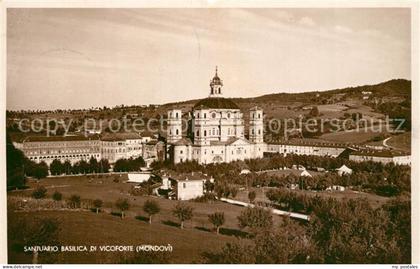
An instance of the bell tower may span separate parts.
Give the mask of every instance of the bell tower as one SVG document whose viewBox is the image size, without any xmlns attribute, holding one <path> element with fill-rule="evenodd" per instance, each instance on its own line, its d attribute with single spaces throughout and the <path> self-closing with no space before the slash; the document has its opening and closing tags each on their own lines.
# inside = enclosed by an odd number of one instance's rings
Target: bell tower
<svg viewBox="0 0 420 269">
<path fill-rule="evenodd" d="M 255 108 L 250 109 L 250 113 L 249 132 L 249 140 L 254 143 L 262 143 L 263 141 L 263 110 L 257 107 L 253 107 Z"/>
<path fill-rule="evenodd" d="M 182 137 L 182 111 L 178 109 L 173 109 L 168 111 L 168 117 L 167 138 L 167 142 L 169 143 L 173 143 L 181 139 Z"/>
</svg>

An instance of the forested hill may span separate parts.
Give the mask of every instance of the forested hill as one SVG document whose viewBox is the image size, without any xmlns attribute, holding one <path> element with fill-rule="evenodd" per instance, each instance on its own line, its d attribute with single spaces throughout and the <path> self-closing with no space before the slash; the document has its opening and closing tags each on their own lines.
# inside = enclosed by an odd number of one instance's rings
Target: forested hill
<svg viewBox="0 0 420 269">
<path fill-rule="evenodd" d="M 279 93 L 269 94 L 251 98 L 232 98 L 231 100 L 238 104 L 242 108 L 258 105 L 264 107 L 268 105 L 292 105 L 297 103 L 314 105 L 321 104 L 333 103 L 338 100 L 333 98 L 338 95 L 343 95 L 345 99 L 351 98 L 356 99 L 362 99 L 363 95 L 363 92 L 371 92 L 370 99 L 374 97 L 379 98 L 395 98 L 407 100 L 411 100 L 411 81 L 403 79 L 395 79 L 373 85 L 367 85 L 322 91 L 314 91 L 298 93 Z M 171 103 L 160 106 L 165 108 L 176 107 L 181 107 L 188 108 L 200 100 L 189 100 L 181 102 Z"/>
</svg>

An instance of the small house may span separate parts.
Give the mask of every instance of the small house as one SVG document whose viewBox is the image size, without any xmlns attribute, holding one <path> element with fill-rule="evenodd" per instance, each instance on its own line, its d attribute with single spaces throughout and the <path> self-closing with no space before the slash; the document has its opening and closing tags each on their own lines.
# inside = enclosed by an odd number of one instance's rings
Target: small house
<svg viewBox="0 0 420 269">
<path fill-rule="evenodd" d="M 172 189 L 172 198 L 179 200 L 190 200 L 204 195 L 204 182 L 211 179 L 210 177 L 198 172 L 193 172 L 191 173 L 173 174 L 169 175 L 170 185 Z"/>
<path fill-rule="evenodd" d="M 352 174 L 353 170 L 349 168 L 345 165 L 342 165 L 341 167 L 337 169 L 337 173 L 341 176 L 345 175 L 349 175 Z"/>
<path fill-rule="evenodd" d="M 307 170 L 303 170 L 301 174 L 299 175 L 302 177 L 312 177 L 312 176 Z"/>
<path fill-rule="evenodd" d="M 340 185 L 333 185 L 329 187 L 325 190 L 330 191 L 345 191 L 345 187 Z"/>
</svg>

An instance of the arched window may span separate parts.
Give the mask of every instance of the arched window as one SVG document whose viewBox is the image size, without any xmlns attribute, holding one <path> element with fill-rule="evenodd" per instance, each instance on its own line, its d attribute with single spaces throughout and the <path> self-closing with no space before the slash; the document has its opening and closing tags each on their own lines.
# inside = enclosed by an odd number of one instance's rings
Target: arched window
<svg viewBox="0 0 420 269">
<path fill-rule="evenodd" d="M 251 130 L 252 135 L 254 135 L 254 129 Z"/>
<path fill-rule="evenodd" d="M 206 130 L 204 130 L 204 136 L 206 136 L 207 132 L 206 134 Z"/>
<path fill-rule="evenodd" d="M 179 133 L 179 130 L 177 128 L 176 130 L 176 135 L 180 134 Z"/>
<path fill-rule="evenodd" d="M 258 114 L 258 118 L 261 118 L 261 114 L 259 112 Z"/>
<path fill-rule="evenodd" d="M 178 111 L 176 114 L 176 118 L 178 118 Z"/>
<path fill-rule="evenodd" d="M 258 132 L 259 136 L 261 134 L 261 130 L 259 128 Z"/>
<path fill-rule="evenodd" d="M 196 136 L 199 136 L 199 130 L 196 131 Z"/>
<path fill-rule="evenodd" d="M 204 118 L 206 118 L 206 113 L 204 113 Z"/>
</svg>

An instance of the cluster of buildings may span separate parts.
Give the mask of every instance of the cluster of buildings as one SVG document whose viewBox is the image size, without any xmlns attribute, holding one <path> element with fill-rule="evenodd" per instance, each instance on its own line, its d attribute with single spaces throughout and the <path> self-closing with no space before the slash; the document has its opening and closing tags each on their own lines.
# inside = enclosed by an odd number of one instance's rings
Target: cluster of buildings
<svg viewBox="0 0 420 269">
<path fill-rule="evenodd" d="M 337 157 L 345 153 L 353 161 L 364 161 L 369 160 L 386 164 L 391 162 L 398 164 L 411 165 L 411 157 L 409 153 L 387 150 L 368 150 L 360 147 L 354 148 L 342 143 L 316 142 L 301 140 L 265 143 L 263 139 L 264 122 L 263 117 L 263 110 L 257 107 L 251 108 L 249 114 L 248 139 L 244 135 L 245 125 L 242 112 L 236 104 L 231 100 L 223 98 L 222 90 L 223 82 L 218 76 L 216 67 L 216 74 L 210 82 L 210 93 L 208 97 L 195 104 L 191 112 L 187 112 L 191 117 L 187 127 L 188 133 L 184 137 L 182 130 L 182 109 L 173 109 L 168 111 L 167 150 L 167 156 L 174 164 L 194 160 L 201 164 L 228 162 L 239 160 L 261 158 L 266 153 L 272 153 L 321 156 Z"/>
<path fill-rule="evenodd" d="M 264 124 L 263 110 L 258 107 L 254 107 L 249 110 L 248 134 L 245 138 L 245 127 L 244 116 L 239 106 L 229 99 L 224 98 L 222 93 L 223 81 L 219 78 L 216 67 L 216 74 L 210 82 L 210 93 L 208 97 L 199 101 L 193 106 L 192 111 L 187 112 L 189 117 L 186 135 L 182 130 L 183 114 L 182 109 L 172 109 L 168 111 L 166 142 L 158 141 L 157 137 L 146 133 L 114 133 L 105 135 L 93 134 L 89 136 L 70 136 L 28 137 L 20 144 L 16 144 L 30 160 L 37 162 L 45 161 L 49 165 L 55 158 L 62 161 L 69 160 L 73 163 L 82 160 L 88 160 L 92 157 L 98 159 L 107 159 L 111 164 L 122 158 L 135 158 L 141 156 L 147 161 L 169 159 L 175 164 L 187 161 L 196 161 L 200 164 L 218 163 L 249 159 L 261 158 L 267 153 L 293 154 L 338 157 L 345 152 L 350 160 L 359 161 L 373 161 L 378 162 L 411 165 L 410 155 L 406 153 L 388 150 L 377 150 L 366 148 L 352 148 L 345 144 L 321 142 L 311 142 L 303 140 L 265 143 L 263 138 Z"/>
</svg>

